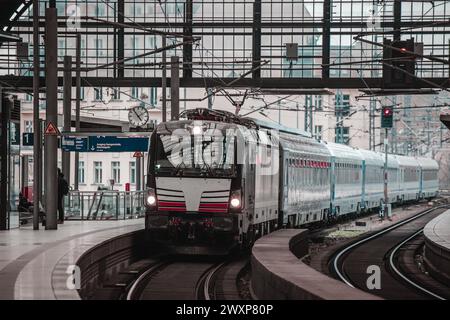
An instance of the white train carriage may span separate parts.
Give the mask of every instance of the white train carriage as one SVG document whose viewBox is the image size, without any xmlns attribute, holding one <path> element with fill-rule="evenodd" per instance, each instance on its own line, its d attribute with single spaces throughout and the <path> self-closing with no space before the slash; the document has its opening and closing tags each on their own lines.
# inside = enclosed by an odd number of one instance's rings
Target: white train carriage
<svg viewBox="0 0 450 320">
<path fill-rule="evenodd" d="M 362 207 L 361 203 L 362 195 L 362 184 L 363 180 L 362 171 L 362 164 L 364 159 L 358 150 L 341 144 L 327 143 L 326 145 L 331 155 L 331 177 L 330 175 L 331 185 L 330 195 L 333 211 L 337 216 L 347 214 L 353 212 L 359 213 Z"/>
<path fill-rule="evenodd" d="M 397 155 L 388 154 L 387 168 L 388 170 L 388 203 L 396 203 L 399 201 L 401 194 L 401 187 L 399 174 L 400 170 L 400 165 L 398 160 Z"/>
<path fill-rule="evenodd" d="M 364 206 L 365 209 L 369 209 L 376 208 L 380 207 L 381 202 L 384 197 L 384 186 L 383 175 L 384 159 L 381 154 L 376 152 L 360 149 L 358 150 L 361 155 L 363 159 L 362 169 L 363 175 L 362 198 L 361 202 Z"/>
<path fill-rule="evenodd" d="M 253 219 L 243 219 L 243 232 L 245 233 L 249 227 L 254 228 L 256 234 L 263 235 L 271 231 L 278 226 L 279 208 L 279 176 L 280 172 L 279 167 L 279 141 L 278 132 L 270 128 L 264 128 L 261 122 L 261 126 L 259 130 L 246 130 L 245 127 L 239 126 L 241 133 L 247 131 L 243 138 L 245 142 L 247 156 L 242 162 L 243 192 L 247 197 L 247 200 L 243 199 L 247 204 L 247 211 Z M 253 134 L 254 139 L 250 138 Z"/>
<path fill-rule="evenodd" d="M 329 215 L 330 211 L 330 185 L 331 155 L 325 145 L 309 137 L 290 134 L 280 131 L 280 140 L 282 160 L 281 159 L 283 173 L 280 200 L 281 211 L 283 219 L 283 224 L 291 226 L 296 226 L 320 221 Z"/>
<path fill-rule="evenodd" d="M 420 198 L 431 198 L 437 196 L 438 190 L 439 189 L 438 172 L 439 167 L 437 162 L 434 159 L 424 158 L 421 157 L 416 159 L 420 166 Z"/>
<path fill-rule="evenodd" d="M 396 156 L 399 164 L 399 169 L 400 189 L 398 197 L 398 201 L 400 202 L 415 200 L 419 200 L 420 196 L 420 165 L 416 158 L 404 156 Z"/>
</svg>

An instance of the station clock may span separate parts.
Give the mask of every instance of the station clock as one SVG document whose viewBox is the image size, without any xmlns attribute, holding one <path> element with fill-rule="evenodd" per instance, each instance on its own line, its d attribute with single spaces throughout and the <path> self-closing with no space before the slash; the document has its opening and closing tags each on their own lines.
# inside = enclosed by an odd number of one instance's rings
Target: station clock
<svg viewBox="0 0 450 320">
<path fill-rule="evenodd" d="M 129 110 L 128 117 L 130 125 L 134 126 L 135 127 L 141 127 L 148 123 L 149 118 L 149 114 L 146 108 L 142 106 L 137 106 L 135 107 L 134 107 Z"/>
</svg>

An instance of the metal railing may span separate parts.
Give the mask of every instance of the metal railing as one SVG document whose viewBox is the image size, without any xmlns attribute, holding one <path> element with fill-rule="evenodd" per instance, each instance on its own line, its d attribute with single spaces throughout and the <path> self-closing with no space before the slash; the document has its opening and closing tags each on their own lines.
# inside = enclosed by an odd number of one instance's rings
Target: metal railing
<svg viewBox="0 0 450 320">
<path fill-rule="evenodd" d="M 64 200 L 65 220 L 123 220 L 144 217 L 145 213 L 144 199 L 147 191 L 132 191 L 128 192 L 122 191 L 100 190 L 102 191 L 70 191 Z"/>
</svg>

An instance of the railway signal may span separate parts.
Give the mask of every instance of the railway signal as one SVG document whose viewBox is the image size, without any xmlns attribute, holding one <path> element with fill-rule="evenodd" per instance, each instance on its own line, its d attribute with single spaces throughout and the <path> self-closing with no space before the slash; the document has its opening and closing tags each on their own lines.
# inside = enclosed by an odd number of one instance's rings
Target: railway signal
<svg viewBox="0 0 450 320">
<path fill-rule="evenodd" d="M 382 106 L 381 123 L 381 128 L 385 128 L 385 137 L 384 141 L 385 153 L 385 158 L 383 174 L 384 178 L 384 200 L 383 209 L 380 216 L 384 219 L 386 215 L 390 218 L 390 206 L 388 196 L 388 171 L 387 167 L 388 155 L 388 129 L 393 127 L 393 117 L 394 113 L 393 106 Z"/>
<path fill-rule="evenodd" d="M 383 80 L 386 88 L 392 87 L 399 88 L 409 87 L 414 81 L 416 59 L 419 57 L 415 54 L 421 54 L 421 43 L 415 43 L 414 38 L 404 40 L 397 40 L 393 41 L 388 39 L 384 39 L 383 46 L 384 46 L 383 53 Z"/>
<path fill-rule="evenodd" d="M 392 128 L 393 124 L 393 117 L 394 111 L 392 106 L 384 106 L 386 107 L 382 107 L 381 124 L 381 128 Z"/>
</svg>

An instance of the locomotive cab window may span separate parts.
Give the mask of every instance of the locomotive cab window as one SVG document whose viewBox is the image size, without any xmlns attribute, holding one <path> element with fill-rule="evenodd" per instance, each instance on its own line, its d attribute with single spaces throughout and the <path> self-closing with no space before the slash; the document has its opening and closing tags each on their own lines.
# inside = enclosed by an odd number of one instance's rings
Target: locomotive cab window
<svg viewBox="0 0 450 320">
<path fill-rule="evenodd" d="M 201 174 L 207 176 L 230 177 L 236 175 L 236 141 L 235 136 L 227 135 L 225 131 L 206 127 L 199 127 L 194 124 L 190 126 L 184 126 L 161 132 L 155 132 L 156 136 L 151 145 L 152 151 L 155 157 L 153 170 L 155 175 L 160 176 L 189 176 Z"/>
</svg>

